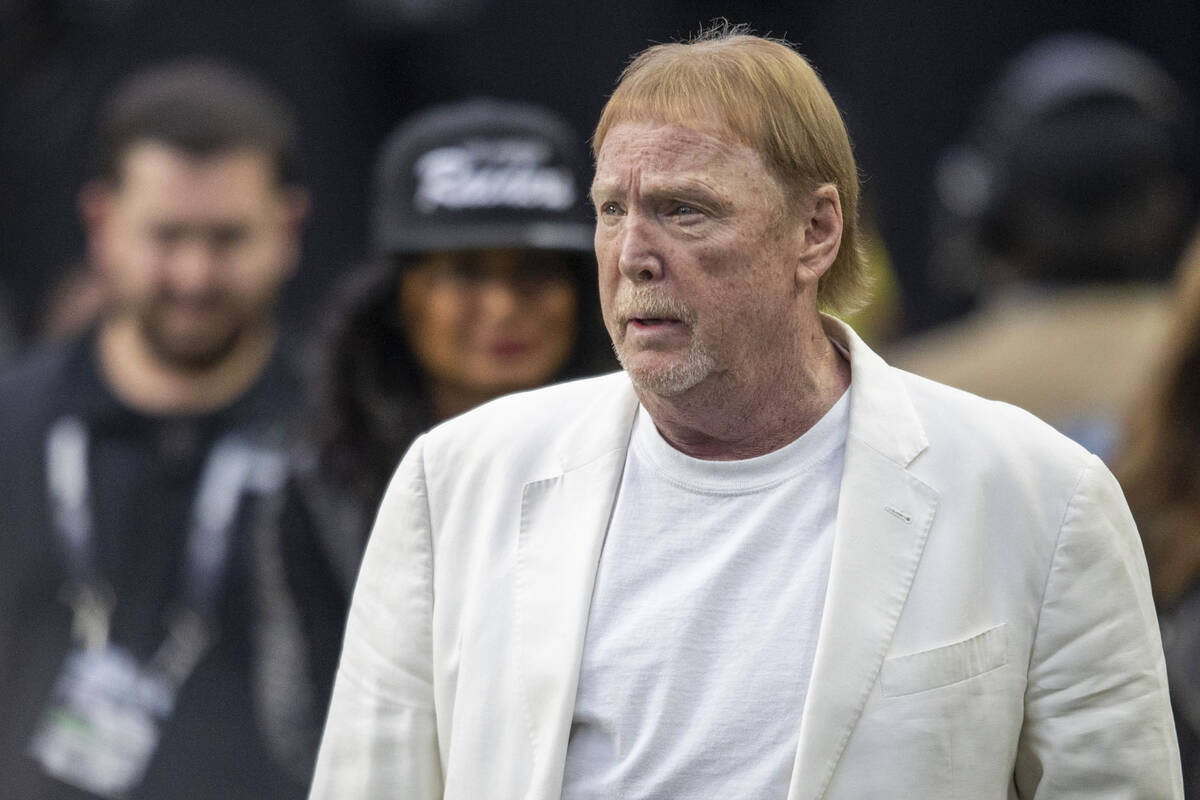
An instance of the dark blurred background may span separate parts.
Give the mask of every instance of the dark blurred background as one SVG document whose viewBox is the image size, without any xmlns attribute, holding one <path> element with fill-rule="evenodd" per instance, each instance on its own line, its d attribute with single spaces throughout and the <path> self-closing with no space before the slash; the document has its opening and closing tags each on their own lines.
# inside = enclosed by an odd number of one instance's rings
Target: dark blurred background
<svg viewBox="0 0 1200 800">
<path fill-rule="evenodd" d="M 548 0 L 0 0 L 0 278 L 12 327 L 27 342 L 41 326 L 48 293 L 84 253 L 74 196 L 89 172 L 88 141 L 96 109 L 105 92 L 130 71 L 153 62 L 180 56 L 217 55 L 259 72 L 297 104 L 305 137 L 306 177 L 315 200 L 302 271 L 290 287 L 283 317 L 292 329 L 305 328 L 335 280 L 364 256 L 370 175 L 375 150 L 395 121 L 431 103 L 482 94 L 544 103 L 559 110 L 586 136 L 628 56 L 651 43 L 683 38 L 719 15 L 793 41 L 817 66 L 846 115 L 864 179 L 866 204 L 886 247 L 901 290 L 904 331 L 915 332 L 963 312 L 971 299 L 930 279 L 928 266 L 933 167 L 939 155 L 963 136 L 978 98 L 1006 60 L 1034 40 L 1054 32 L 1089 31 L 1110 36 L 1151 54 L 1194 98 L 1200 82 L 1200 2 L 1163 0 L 1141 4 L 1105 0 L 1027 1 L 970 4 L 938 0 L 884 3 L 855 0 L 822 3 L 637 1 L 617 0 L 594 4 Z"/>
</svg>

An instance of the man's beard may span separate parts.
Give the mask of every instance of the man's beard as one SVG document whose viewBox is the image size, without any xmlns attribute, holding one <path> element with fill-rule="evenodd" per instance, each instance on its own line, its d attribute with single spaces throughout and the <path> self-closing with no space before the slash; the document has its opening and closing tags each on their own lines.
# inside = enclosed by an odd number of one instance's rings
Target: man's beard
<svg viewBox="0 0 1200 800">
<path fill-rule="evenodd" d="M 630 376 L 635 385 L 660 396 L 671 396 L 681 394 L 696 386 L 715 369 L 715 360 L 704 344 L 695 336 L 694 327 L 696 315 L 690 308 L 676 299 L 644 286 L 637 286 L 621 292 L 615 301 L 614 314 L 620 326 L 620 340 L 613 334 L 613 349 L 620 364 Z M 688 326 L 692 333 L 690 345 L 680 360 L 663 367 L 641 367 L 631 362 L 622 351 L 628 320 L 632 317 L 658 317 L 678 320 Z"/>
<path fill-rule="evenodd" d="M 232 309 L 227 307 L 221 310 L 223 324 L 215 329 L 189 333 L 170 330 L 166 309 L 161 305 L 144 310 L 138 317 L 138 323 L 142 338 L 153 356 L 163 364 L 179 371 L 196 373 L 205 372 L 217 366 L 231 355 L 248 332 L 250 325 Z"/>
</svg>

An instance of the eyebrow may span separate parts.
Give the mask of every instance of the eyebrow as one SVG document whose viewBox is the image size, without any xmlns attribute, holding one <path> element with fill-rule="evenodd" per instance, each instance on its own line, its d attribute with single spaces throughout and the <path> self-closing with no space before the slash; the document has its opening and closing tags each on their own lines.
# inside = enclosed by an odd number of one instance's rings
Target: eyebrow
<svg viewBox="0 0 1200 800">
<path fill-rule="evenodd" d="M 726 212 L 730 204 L 728 194 L 717 187 L 691 178 L 669 178 L 662 180 L 651 179 L 642 184 L 640 195 L 646 201 L 669 199 L 694 202 L 709 207 L 718 212 Z M 615 184 L 617 188 L 613 191 L 612 185 L 602 181 L 594 181 L 588 193 L 593 206 L 599 203 L 601 194 L 611 194 L 622 198 L 626 193 L 621 183 Z"/>
<path fill-rule="evenodd" d="M 600 193 L 610 193 L 618 192 L 623 193 L 624 180 L 604 180 L 598 172 L 594 176 L 587 193 L 588 197 L 594 205 L 598 201 Z"/>
</svg>

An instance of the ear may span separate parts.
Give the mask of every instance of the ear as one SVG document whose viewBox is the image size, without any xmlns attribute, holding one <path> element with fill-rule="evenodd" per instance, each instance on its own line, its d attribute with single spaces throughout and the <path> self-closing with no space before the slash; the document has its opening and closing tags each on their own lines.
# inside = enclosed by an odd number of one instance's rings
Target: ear
<svg viewBox="0 0 1200 800">
<path fill-rule="evenodd" d="M 109 254 L 108 233 L 111 225 L 115 207 L 115 195 L 112 185 L 106 181 L 97 179 L 88 182 L 78 191 L 77 204 L 86 236 L 87 262 L 92 269 L 101 269 L 107 262 Z"/>
<path fill-rule="evenodd" d="M 86 230 L 89 234 L 98 226 L 105 224 L 112 212 L 113 200 L 112 190 L 108 183 L 100 180 L 92 180 L 85 184 L 79 191 L 77 197 L 77 203 L 82 222 Z"/>
<path fill-rule="evenodd" d="M 288 263 L 288 275 L 293 274 L 300 260 L 302 236 L 304 225 L 309 215 L 311 204 L 311 197 L 308 191 L 300 187 L 289 186 L 280 190 L 279 198 L 281 213 L 281 222 L 287 250 L 285 256 Z"/>
<path fill-rule="evenodd" d="M 299 236 L 308 217 L 311 207 L 311 195 L 306 189 L 299 187 L 288 187 L 282 190 L 282 199 L 287 223 L 295 235 Z"/>
<path fill-rule="evenodd" d="M 838 190 L 831 184 L 824 184 L 813 191 L 803 207 L 804 223 L 804 240 L 800 251 L 799 268 L 814 284 L 832 265 L 839 251 L 843 227 L 843 219 Z"/>
</svg>

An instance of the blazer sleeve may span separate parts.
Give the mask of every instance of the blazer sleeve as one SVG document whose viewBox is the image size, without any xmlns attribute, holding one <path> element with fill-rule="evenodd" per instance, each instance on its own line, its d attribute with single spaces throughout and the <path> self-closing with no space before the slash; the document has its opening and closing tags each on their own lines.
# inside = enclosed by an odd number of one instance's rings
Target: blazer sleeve
<svg viewBox="0 0 1200 800">
<path fill-rule="evenodd" d="M 1028 673 L 1023 727 L 1015 766 L 1015 784 L 1021 798 L 1155 799 L 1183 797 L 1179 757 L 1169 702 L 1164 659 L 1140 539 L 1117 482 L 1100 460 L 1092 456 L 1066 509 L 1045 586 Z"/>
<path fill-rule="evenodd" d="M 341 657 L 309 800 L 373 800 L 387 798 L 430 800 L 441 797 L 443 789 L 433 692 L 432 642 L 433 570 L 432 535 L 422 452 L 423 439 L 418 439 L 401 463 L 382 502 L 365 555 L 352 600 Z"/>
</svg>

